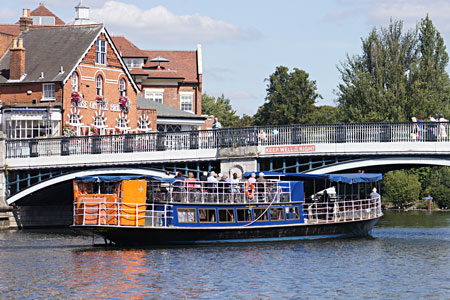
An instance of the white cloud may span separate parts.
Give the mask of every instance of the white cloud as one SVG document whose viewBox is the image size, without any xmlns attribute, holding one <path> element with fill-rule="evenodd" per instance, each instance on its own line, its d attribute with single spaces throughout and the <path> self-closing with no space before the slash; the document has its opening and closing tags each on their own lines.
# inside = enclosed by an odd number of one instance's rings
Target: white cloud
<svg viewBox="0 0 450 300">
<path fill-rule="evenodd" d="M 325 17 L 325 21 L 335 22 L 344 20 L 352 20 L 354 17 L 362 15 L 366 18 L 369 25 L 378 27 L 385 26 L 389 23 L 391 18 L 394 20 L 400 20 L 404 22 L 404 30 L 415 28 L 416 24 L 428 14 L 434 24 L 440 32 L 444 35 L 450 36 L 450 23 L 447 21 L 450 14 L 450 2 L 446 0 L 383 0 L 373 1 L 367 0 L 363 1 L 357 0 L 335 0 L 339 8 L 328 13 Z"/>
<path fill-rule="evenodd" d="M 7 8 L 0 8 L 0 23 L 11 23 L 13 20 L 14 22 L 17 21 L 19 19 L 20 15 L 21 12 L 15 11 L 11 9 Z"/>
<path fill-rule="evenodd" d="M 157 6 L 150 9 L 144 10 L 134 5 L 116 1 L 108 1 L 100 8 L 91 10 L 92 19 L 105 23 L 106 27 L 124 34 L 135 36 L 139 34 L 140 37 L 150 38 L 154 41 L 162 41 L 172 43 L 189 42 L 193 44 L 199 42 L 203 43 L 210 42 L 256 38 L 259 38 L 259 33 L 253 29 L 243 29 L 236 25 L 198 14 L 190 15 L 176 15 L 163 6 Z"/>
<path fill-rule="evenodd" d="M 227 96 L 228 98 L 238 100 L 247 99 L 257 99 L 257 97 L 249 92 L 244 90 L 234 90 L 236 91 L 231 91 Z"/>
</svg>

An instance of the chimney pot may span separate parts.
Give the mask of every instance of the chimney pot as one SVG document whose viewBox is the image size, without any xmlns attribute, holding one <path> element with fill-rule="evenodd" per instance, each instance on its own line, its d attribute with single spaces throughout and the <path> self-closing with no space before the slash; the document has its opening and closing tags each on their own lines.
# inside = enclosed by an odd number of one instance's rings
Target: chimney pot
<svg viewBox="0 0 450 300">
<path fill-rule="evenodd" d="M 27 32 L 32 25 L 33 25 L 33 21 L 31 17 L 30 16 L 30 10 L 24 8 L 22 17 L 20 17 L 19 21 L 20 31 L 23 32 Z"/>
</svg>

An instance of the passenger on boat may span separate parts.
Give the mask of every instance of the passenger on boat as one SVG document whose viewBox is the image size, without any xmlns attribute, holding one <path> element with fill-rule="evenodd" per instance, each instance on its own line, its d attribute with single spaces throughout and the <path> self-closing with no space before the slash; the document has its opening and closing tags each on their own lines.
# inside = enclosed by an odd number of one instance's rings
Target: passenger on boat
<svg viewBox="0 0 450 300">
<path fill-rule="evenodd" d="M 217 199 L 217 194 L 218 182 L 217 175 L 213 170 L 212 172 L 211 170 L 210 175 L 207 180 L 208 184 L 208 187 L 207 187 L 209 195 L 208 196 L 208 200 L 214 202 L 216 201 L 213 199 Z"/>
<path fill-rule="evenodd" d="M 372 190 L 371 194 L 370 192 L 370 198 L 374 200 L 378 200 L 380 198 L 380 194 L 378 192 L 377 194 L 377 189 L 375 187 Z"/>
<path fill-rule="evenodd" d="M 206 183 L 208 179 L 208 174 L 205 170 L 200 177 L 200 185 L 201 185 L 200 187 L 202 192 L 205 193 L 207 192 L 206 185 Z"/>
<path fill-rule="evenodd" d="M 252 173 L 250 178 L 248 180 L 249 183 L 255 184 L 256 182 L 256 174 L 254 173 Z"/>
<path fill-rule="evenodd" d="M 219 182 L 219 184 L 222 184 L 222 190 L 224 195 L 223 200 L 225 202 L 232 202 L 231 195 L 231 181 L 229 177 L 228 179 L 228 175 L 224 174 L 223 174 Z"/>
<path fill-rule="evenodd" d="M 258 177 L 256 180 L 256 188 L 258 196 L 258 201 L 266 202 L 265 201 L 265 194 L 267 181 L 264 177 L 264 173 L 262 172 L 260 172 Z"/>
<path fill-rule="evenodd" d="M 179 171 L 174 179 L 175 179 L 175 183 L 173 185 L 174 188 L 173 189 L 175 201 L 180 202 L 182 201 L 185 202 L 185 197 L 183 197 L 184 191 L 185 193 L 185 187 L 184 189 L 185 183 L 183 182 L 187 179 L 182 175 L 183 174 Z"/>
<path fill-rule="evenodd" d="M 233 198 L 233 202 L 242 202 L 242 196 L 240 193 L 240 188 L 239 184 L 240 180 L 237 173 L 233 173 L 233 177 L 230 182 L 231 182 L 231 189 Z"/>
</svg>

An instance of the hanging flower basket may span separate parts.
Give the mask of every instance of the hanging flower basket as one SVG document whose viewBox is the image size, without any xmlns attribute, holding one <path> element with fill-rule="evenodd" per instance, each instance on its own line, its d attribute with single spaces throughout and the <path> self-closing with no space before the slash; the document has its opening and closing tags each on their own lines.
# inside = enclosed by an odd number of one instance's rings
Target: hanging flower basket
<svg viewBox="0 0 450 300">
<path fill-rule="evenodd" d="M 119 105 L 122 112 L 128 112 L 131 107 L 131 102 L 128 97 L 124 96 L 121 96 L 119 99 Z"/>
<path fill-rule="evenodd" d="M 93 135 L 99 135 L 99 131 L 97 127 L 93 126 L 91 126 L 90 129 L 90 134 Z"/>
<path fill-rule="evenodd" d="M 81 101 L 81 97 L 79 93 L 75 91 L 74 90 L 71 94 L 71 102 L 73 106 L 78 106 L 78 105 Z"/>
<path fill-rule="evenodd" d="M 63 127 L 63 136 L 67 137 L 71 137 L 76 136 L 76 128 L 73 126 L 68 124 Z"/>
<path fill-rule="evenodd" d="M 105 100 L 103 96 L 99 95 L 97 95 L 96 98 L 96 102 L 100 104 L 104 104 L 105 102 Z"/>
</svg>

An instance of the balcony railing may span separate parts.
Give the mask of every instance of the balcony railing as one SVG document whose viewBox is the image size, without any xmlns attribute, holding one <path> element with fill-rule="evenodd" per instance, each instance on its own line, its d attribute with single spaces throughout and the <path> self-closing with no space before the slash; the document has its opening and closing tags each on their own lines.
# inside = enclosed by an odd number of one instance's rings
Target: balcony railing
<svg viewBox="0 0 450 300">
<path fill-rule="evenodd" d="M 230 147 L 251 146 L 315 144 L 350 143 L 373 143 L 406 142 L 416 143 L 427 142 L 449 142 L 449 123 L 432 122 L 416 123 L 363 123 L 339 124 L 270 126 L 238 128 L 228 128 L 216 130 L 170 132 L 158 132 L 135 134 L 90 136 L 65 137 L 38 139 L 7 140 L 6 145 L 6 158 L 22 158 L 33 157 L 102 154 L 116 153 L 149 152 L 179 150 L 215 149 Z"/>
</svg>

